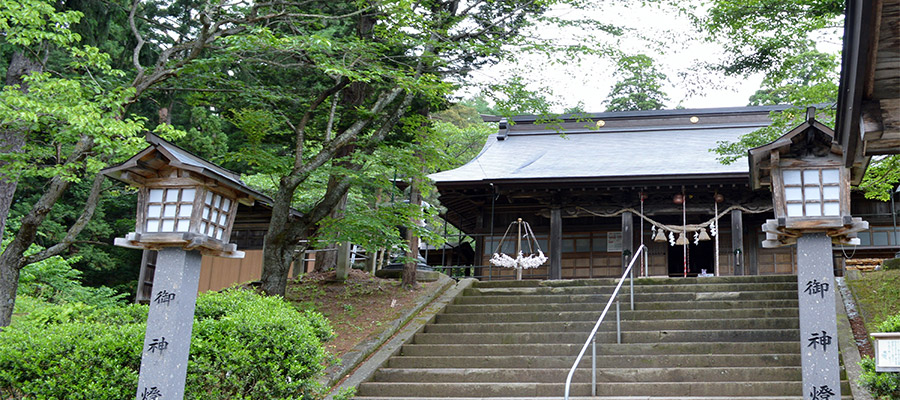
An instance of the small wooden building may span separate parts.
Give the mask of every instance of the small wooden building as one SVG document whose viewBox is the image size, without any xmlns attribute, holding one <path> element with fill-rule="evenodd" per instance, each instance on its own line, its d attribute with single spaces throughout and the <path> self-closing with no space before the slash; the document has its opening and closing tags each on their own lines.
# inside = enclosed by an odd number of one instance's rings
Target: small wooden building
<svg viewBox="0 0 900 400">
<path fill-rule="evenodd" d="M 695 276 L 704 271 L 727 275 L 789 274 L 797 272 L 793 247 L 770 249 L 760 246 L 766 236 L 759 227 L 773 215 L 771 193 L 751 189 L 747 159 L 740 159 L 725 166 L 711 150 L 720 141 L 736 141 L 740 136 L 770 124 L 769 113 L 783 109 L 775 106 L 604 113 L 566 116 L 549 123 L 536 116 L 520 116 L 498 122 L 498 132 L 490 136 L 478 157 L 459 168 L 430 175 L 439 189 L 441 204 L 446 208 L 445 219 L 476 239 L 476 260 L 482 267 L 478 274 L 488 278 L 509 278 L 515 274 L 510 270 L 487 265 L 509 223 L 520 217 L 530 223 L 542 249 L 551 258 L 543 267 L 525 271 L 525 278 L 541 279 L 607 277 L 620 275 L 624 263 L 642 242 L 650 248 L 645 270 L 652 276 Z M 835 250 L 836 269 L 841 267 L 844 254 L 852 257 L 886 255 L 900 249 L 891 221 L 890 204 L 866 200 L 854 194 L 851 214 L 870 220 L 871 231 L 859 233 L 864 246 Z M 688 233 L 689 244 L 673 246 L 668 231 L 677 236 L 680 226 L 704 226 L 706 231 L 718 221 L 717 234 L 707 241 L 697 241 Z M 653 226 L 666 227 L 665 241 L 657 241 Z M 513 253 L 508 244 L 502 251 Z"/>
</svg>

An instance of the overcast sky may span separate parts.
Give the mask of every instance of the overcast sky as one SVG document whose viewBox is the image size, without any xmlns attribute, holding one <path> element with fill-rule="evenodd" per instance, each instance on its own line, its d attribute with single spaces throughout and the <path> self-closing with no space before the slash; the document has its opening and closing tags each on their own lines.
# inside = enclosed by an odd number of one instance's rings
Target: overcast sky
<svg viewBox="0 0 900 400">
<path fill-rule="evenodd" d="M 604 13 L 594 16 L 597 20 L 623 24 L 645 35 L 663 40 L 665 54 L 661 55 L 648 48 L 649 43 L 629 35 L 620 43 L 619 48 L 633 54 L 644 53 L 655 59 L 657 65 L 669 78 L 663 90 L 668 94 L 667 108 L 683 107 L 696 108 L 743 106 L 747 104 L 749 97 L 759 88 L 762 78 L 761 74 L 745 78 L 689 74 L 686 80 L 682 74 L 687 73 L 699 60 L 714 61 L 720 58 L 722 51 L 718 45 L 700 41 L 686 17 L 680 16 L 670 10 L 661 10 L 654 7 L 645 7 L 639 10 L 606 5 Z M 612 76 L 613 60 L 598 57 L 578 65 L 549 65 L 540 56 L 520 59 L 517 65 L 503 64 L 473 72 L 474 81 L 485 84 L 500 82 L 517 72 L 532 81 L 532 90 L 544 85 L 553 89 L 553 94 L 547 93 L 548 97 L 560 104 L 554 111 L 558 112 L 582 102 L 587 112 L 602 112 L 606 107 L 604 101 L 615 81 Z M 564 31 L 553 32 L 564 40 L 569 34 Z M 472 95 L 471 91 L 462 91 L 462 95 L 468 97 Z M 567 11 L 563 10 L 559 13 L 564 16 Z"/>
</svg>

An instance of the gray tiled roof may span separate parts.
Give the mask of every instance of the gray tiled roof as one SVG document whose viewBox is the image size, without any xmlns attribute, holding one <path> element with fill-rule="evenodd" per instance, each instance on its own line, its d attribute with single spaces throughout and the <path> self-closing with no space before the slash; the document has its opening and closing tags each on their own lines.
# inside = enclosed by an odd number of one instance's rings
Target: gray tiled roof
<svg viewBox="0 0 900 400">
<path fill-rule="evenodd" d="M 514 127 L 504 140 L 498 140 L 498 134 L 491 135 L 481 152 L 475 159 L 458 168 L 429 175 L 431 179 L 438 183 L 508 180 L 585 178 L 600 179 L 616 177 L 666 176 L 748 173 L 748 164 L 743 158 L 729 165 L 723 165 L 716 160 L 716 154 L 710 151 L 718 141 L 732 141 L 765 125 L 765 123 L 745 123 L 741 124 L 696 125 L 642 128 L 633 126 L 626 129 L 571 132 L 562 135 L 554 131 L 520 130 L 517 134 Z"/>
</svg>

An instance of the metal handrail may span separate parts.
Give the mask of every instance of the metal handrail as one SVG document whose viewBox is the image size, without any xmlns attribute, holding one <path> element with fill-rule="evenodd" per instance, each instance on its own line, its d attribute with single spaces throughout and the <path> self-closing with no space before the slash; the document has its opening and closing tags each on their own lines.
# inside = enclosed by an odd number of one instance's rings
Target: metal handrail
<svg viewBox="0 0 900 400">
<path fill-rule="evenodd" d="M 598 319 L 569 372 L 566 380 L 564 400 L 568 400 L 572 378 L 588 347 L 593 341 L 592 356 L 592 396 L 596 396 L 596 345 L 595 338 L 597 331 L 623 284 L 626 276 L 629 276 L 630 286 L 630 294 L 631 310 L 634 311 L 634 283 L 633 266 L 636 260 L 640 259 L 640 253 L 646 249 L 646 245 L 640 245 L 638 251 L 634 254 L 605 307 L 601 315 Z"/>
</svg>

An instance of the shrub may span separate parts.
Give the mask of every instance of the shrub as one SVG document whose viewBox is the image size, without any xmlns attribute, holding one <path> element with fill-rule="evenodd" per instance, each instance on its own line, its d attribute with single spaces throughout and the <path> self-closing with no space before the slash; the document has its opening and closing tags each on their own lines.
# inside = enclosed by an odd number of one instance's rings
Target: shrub
<svg viewBox="0 0 900 400">
<path fill-rule="evenodd" d="M 886 270 L 900 270 L 900 258 L 896 258 L 892 259 L 884 260 L 883 265 L 883 269 Z"/>
<path fill-rule="evenodd" d="M 247 290 L 228 290 L 217 295 L 201 296 L 198 300 L 197 315 L 191 349 L 186 399 L 313 399 L 318 389 L 315 378 L 322 369 L 326 354 L 321 344 L 322 338 L 330 338 L 333 334 L 326 320 L 318 313 L 300 313 L 281 298 L 261 296 Z"/>
<path fill-rule="evenodd" d="M 72 267 L 79 260 L 78 256 L 67 259 L 58 256 L 54 256 L 39 262 L 27 265 L 21 270 L 17 295 L 24 295 L 44 300 L 53 303 L 79 302 L 91 305 L 104 306 L 109 306 L 120 303 L 125 294 L 117 294 L 113 289 L 106 287 L 87 287 L 82 285 L 81 278 L 82 272 Z M 39 246 L 32 246 L 28 253 L 39 251 Z"/>
<path fill-rule="evenodd" d="M 299 312 L 281 298 L 261 296 L 245 290 L 231 290 L 221 293 L 203 294 L 198 299 L 188 370 L 185 399 L 308 399 L 319 395 L 315 378 L 322 369 L 325 352 L 320 341 L 333 335 L 328 322 L 319 313 Z M 0 399 L 46 398 L 51 399 L 114 399 L 133 398 L 136 392 L 147 310 L 146 306 L 135 305 L 98 307 L 80 303 L 46 304 L 34 310 L 0 333 Z"/>
<path fill-rule="evenodd" d="M 859 379 L 858 383 L 867 390 L 875 397 L 880 400 L 885 400 L 900 399 L 900 373 L 894 372 L 875 372 L 875 360 L 871 357 L 865 357 L 859 363 L 863 371 Z M 878 331 L 883 332 L 900 332 L 900 313 L 886 319 L 878 326 Z"/>
<path fill-rule="evenodd" d="M 103 324 L 79 322 L 61 323 L 19 323 L 4 330 L 0 335 L 0 398 L 5 399 L 35 398 L 116 400 L 135 397 L 144 331 L 144 324 L 130 324 L 114 326 Z"/>
</svg>

